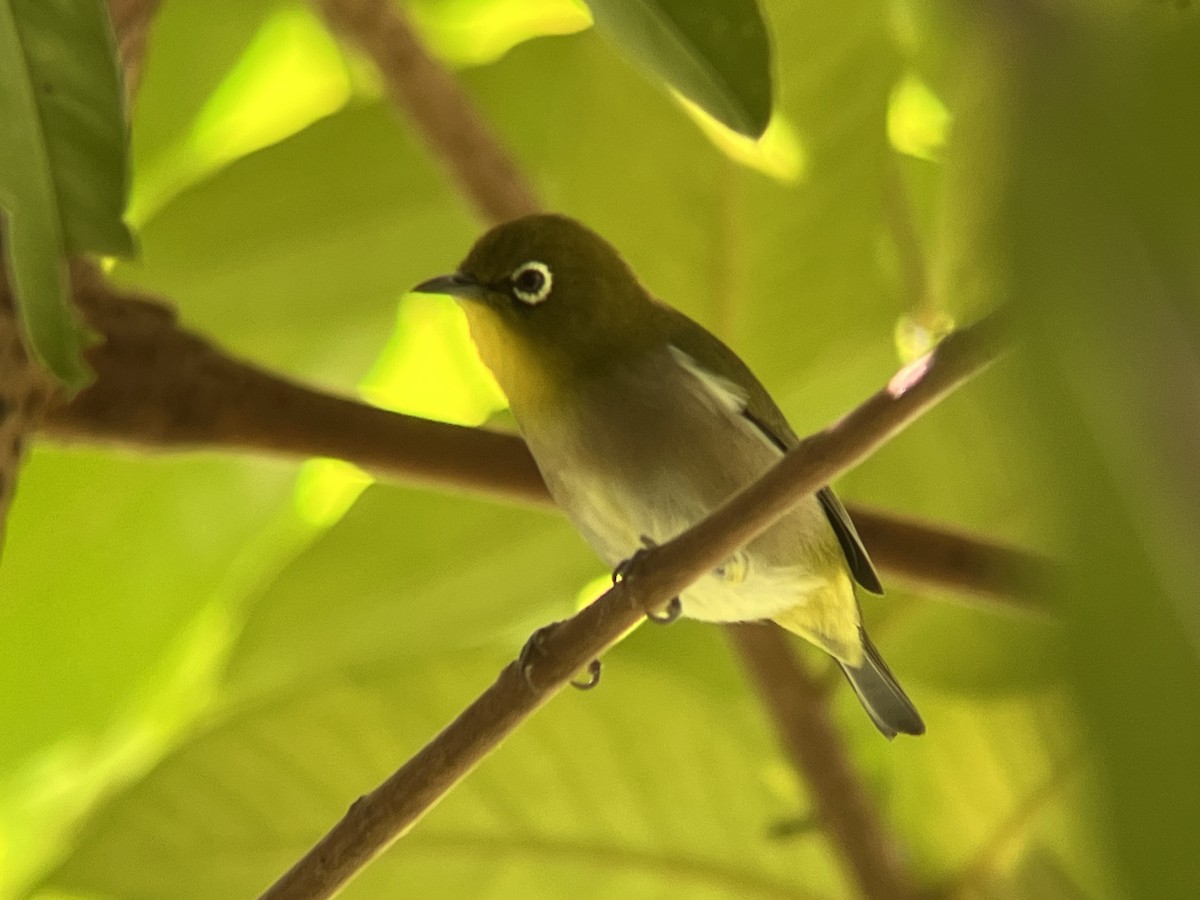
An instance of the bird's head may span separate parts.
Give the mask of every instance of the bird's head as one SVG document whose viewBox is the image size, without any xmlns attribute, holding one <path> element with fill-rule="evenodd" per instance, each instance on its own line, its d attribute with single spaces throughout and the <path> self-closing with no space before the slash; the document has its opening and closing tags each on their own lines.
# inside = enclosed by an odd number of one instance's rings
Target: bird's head
<svg viewBox="0 0 1200 900">
<path fill-rule="evenodd" d="M 652 301 L 614 247 L 580 223 L 561 215 L 537 214 L 510 221 L 487 231 L 474 246 L 456 272 L 423 282 L 412 290 L 417 292 L 449 294 L 462 302 L 481 355 L 515 405 L 520 399 L 518 393 L 547 387 L 547 383 L 570 383 L 573 378 L 601 369 L 651 341 Z"/>
</svg>

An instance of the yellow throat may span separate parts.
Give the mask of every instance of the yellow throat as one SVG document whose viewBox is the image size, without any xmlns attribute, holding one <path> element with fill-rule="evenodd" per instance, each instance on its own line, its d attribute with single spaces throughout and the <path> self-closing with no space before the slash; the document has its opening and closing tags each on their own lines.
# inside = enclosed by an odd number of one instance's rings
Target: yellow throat
<svg viewBox="0 0 1200 900">
<path fill-rule="evenodd" d="M 556 392 L 557 383 L 546 355 L 532 341 L 512 329 L 495 310 L 481 303 L 467 301 L 460 304 L 467 317 L 470 333 L 482 361 L 490 369 L 501 389 L 512 404 L 514 398 L 518 398 L 522 409 L 531 412 L 545 406 Z"/>
</svg>

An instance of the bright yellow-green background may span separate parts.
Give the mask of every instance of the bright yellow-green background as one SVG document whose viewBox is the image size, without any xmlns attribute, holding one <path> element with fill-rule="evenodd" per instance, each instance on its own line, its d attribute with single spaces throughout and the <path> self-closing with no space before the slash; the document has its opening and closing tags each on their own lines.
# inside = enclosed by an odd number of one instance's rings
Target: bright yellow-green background
<svg viewBox="0 0 1200 900">
<path fill-rule="evenodd" d="M 591 595 L 603 569 L 557 516 L 414 488 L 378 485 L 338 462 L 285 463 L 212 454 L 147 457 L 39 446 L 21 476 L 0 590 L 0 895 L 172 898 L 250 897 L 290 864 L 356 798 L 422 744 L 489 681 L 533 629 Z M 936 2 L 767 2 L 778 83 L 777 115 L 761 146 L 733 138 L 633 70 L 570 0 L 415 0 L 407 6 L 431 47 L 448 61 L 549 205 L 584 219 L 620 246 L 652 290 L 712 328 L 747 358 L 802 432 L 824 425 L 875 388 L 924 343 L 926 329 L 972 318 L 1005 297 L 1007 245 L 990 229 L 1013 213 L 999 198 L 1039 198 L 1018 180 L 1056 148 L 1055 119 L 1019 118 L 1039 86 L 1006 83 L 977 28 Z M 475 360 L 456 310 L 430 297 L 401 298 L 406 286 L 453 267 L 481 226 L 379 90 L 369 66 L 346 58 L 305 4 L 283 0 L 173 0 L 157 20 L 133 126 L 135 179 L 131 216 L 141 236 L 141 261 L 115 267 L 117 280 L 171 297 L 186 322 L 247 359 L 411 413 L 479 425 L 504 405 Z M 637 633 L 608 657 L 601 690 L 558 697 L 347 891 L 349 897 L 843 897 L 850 891 L 818 826 L 781 838 L 778 825 L 810 816 L 808 791 L 784 761 L 718 630 L 686 623 Z M 1123 607 L 1108 604 L 1103 578 L 1060 625 L 896 589 L 864 604 L 874 635 L 927 718 L 928 736 L 886 744 L 840 685 L 834 712 L 877 806 L 922 881 L 965 897 L 1110 897 L 1121 893 L 1112 846 L 1181 841 L 1190 824 L 1169 809 L 1160 836 L 1123 832 L 1100 772 L 1119 710 L 1094 691 L 1081 716 L 1070 687 L 1119 665 L 1093 651 L 1119 645 Z M 1080 496 L 1106 496 L 1106 476 L 1048 479 L 1046 421 L 1070 417 L 1078 392 L 1059 399 L 1035 360 L 997 366 L 843 480 L 847 497 L 1065 553 L 1053 521 Z M 1177 744 L 1139 727 L 1169 773 L 1197 733 L 1186 711 Z M 1176 626 L 1156 619 L 1139 650 L 1151 659 Z M 927 259 L 927 289 L 920 295 L 904 266 L 914 248 Z M 1019 127 L 1045 127 L 1045 142 L 1007 152 Z M 1195 671 L 1186 653 L 1160 684 L 1169 693 Z M 1105 560 L 1133 578 L 1118 534 Z M 1139 783 L 1122 770 L 1118 794 L 1136 806 Z"/>
</svg>

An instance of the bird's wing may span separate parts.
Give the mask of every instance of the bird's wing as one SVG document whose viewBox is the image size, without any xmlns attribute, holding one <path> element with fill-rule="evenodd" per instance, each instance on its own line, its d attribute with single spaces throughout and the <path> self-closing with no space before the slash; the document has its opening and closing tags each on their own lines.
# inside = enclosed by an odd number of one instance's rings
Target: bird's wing
<svg viewBox="0 0 1200 900">
<path fill-rule="evenodd" d="M 818 490 L 816 495 L 829 520 L 838 539 L 855 581 L 869 592 L 882 595 L 884 591 L 878 575 L 859 535 L 847 511 L 830 486 L 826 486 Z"/>
<path fill-rule="evenodd" d="M 783 454 L 799 444 L 798 438 L 767 391 L 737 355 L 716 337 L 677 311 L 663 304 L 655 304 L 670 344 L 686 354 L 702 379 L 720 384 L 732 383 L 738 390 L 721 392 L 724 398 L 739 398 L 741 402 L 738 412 L 761 433 L 764 438 Z M 883 589 L 878 575 L 847 511 L 829 485 L 817 490 L 816 495 L 837 538 L 855 581 L 868 591 L 882 595 Z M 712 374 L 717 372 L 728 373 L 724 376 Z"/>
</svg>

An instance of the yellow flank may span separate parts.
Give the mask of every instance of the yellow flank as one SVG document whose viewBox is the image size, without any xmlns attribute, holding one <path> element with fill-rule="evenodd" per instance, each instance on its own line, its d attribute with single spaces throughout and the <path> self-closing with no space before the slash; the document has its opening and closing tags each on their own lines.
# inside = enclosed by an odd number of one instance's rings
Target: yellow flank
<svg viewBox="0 0 1200 900">
<path fill-rule="evenodd" d="M 860 618 L 850 578 L 843 568 L 831 574 L 831 579 L 820 588 L 807 594 L 801 603 L 775 616 L 773 620 L 783 628 L 812 642 L 842 662 L 856 668 L 862 665 L 864 654 L 859 632 Z"/>
<path fill-rule="evenodd" d="M 530 410 L 542 405 L 553 391 L 555 381 L 545 360 L 528 338 L 513 330 L 494 309 L 483 303 L 468 301 L 461 304 L 467 318 L 471 336 L 484 363 L 492 372 L 512 406 L 516 397 L 522 409 Z"/>
</svg>

